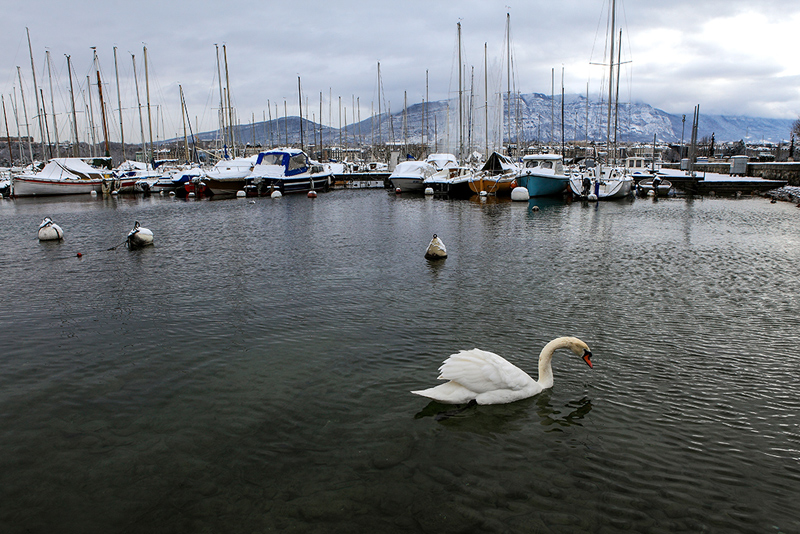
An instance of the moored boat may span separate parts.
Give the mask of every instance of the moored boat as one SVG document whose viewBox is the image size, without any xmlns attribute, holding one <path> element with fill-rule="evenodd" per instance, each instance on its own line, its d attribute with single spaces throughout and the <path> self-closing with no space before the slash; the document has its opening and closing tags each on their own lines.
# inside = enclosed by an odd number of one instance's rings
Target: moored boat
<svg viewBox="0 0 800 534">
<path fill-rule="evenodd" d="M 557 154 L 538 154 L 536 155 L 528 155 L 523 157 L 523 167 L 519 172 L 516 179 L 519 186 L 527 189 L 530 197 L 549 196 L 562 194 L 565 190 L 569 181 L 569 176 L 565 174 L 562 156 Z"/>
<path fill-rule="evenodd" d="M 631 195 L 634 183 L 632 177 L 621 168 L 608 166 L 598 167 L 587 168 L 583 173 L 576 173 L 570 176 L 569 183 L 570 190 L 575 197 L 588 200 L 593 194 L 595 199 L 602 200 L 620 199 Z"/>
<path fill-rule="evenodd" d="M 88 164 L 80 158 L 54 158 L 47 163 L 42 170 L 36 173 L 23 173 L 12 176 L 12 192 L 15 197 L 57 195 L 84 194 L 94 192 L 99 193 L 116 191 L 124 187 L 132 187 L 136 180 L 118 178 L 109 170 L 99 169 Z"/>
<path fill-rule="evenodd" d="M 640 195 L 645 196 L 649 195 L 651 192 L 657 196 L 662 197 L 667 197 L 672 186 L 671 182 L 658 176 L 657 176 L 652 179 L 648 179 L 642 180 L 637 183 L 637 191 Z"/>
<path fill-rule="evenodd" d="M 422 192 L 425 187 L 425 180 L 434 175 L 437 171 L 435 167 L 429 163 L 422 161 L 405 161 L 398 164 L 390 176 L 389 179 L 395 189 L 399 189 L 402 192 Z"/>
<path fill-rule="evenodd" d="M 293 193 L 306 193 L 310 191 L 328 191 L 333 175 L 330 167 L 312 160 L 301 150 L 293 148 L 279 148 L 263 152 L 258 155 L 252 171 L 246 181 L 245 192 L 252 195 L 270 195 L 274 191 L 278 191 L 282 194 Z"/>
<path fill-rule="evenodd" d="M 493 152 L 489 157 L 481 169 L 473 175 L 469 182 L 470 190 L 477 195 L 483 192 L 500 196 L 509 196 L 514 186 L 515 179 L 519 170 L 517 166 L 506 156 Z"/>
<path fill-rule="evenodd" d="M 203 182 L 208 190 L 215 195 L 235 195 L 239 190 L 244 190 L 247 178 L 250 177 L 256 163 L 258 155 L 245 158 L 223 159 L 216 163 L 213 168 L 207 171 L 194 181 L 199 180 Z"/>
</svg>

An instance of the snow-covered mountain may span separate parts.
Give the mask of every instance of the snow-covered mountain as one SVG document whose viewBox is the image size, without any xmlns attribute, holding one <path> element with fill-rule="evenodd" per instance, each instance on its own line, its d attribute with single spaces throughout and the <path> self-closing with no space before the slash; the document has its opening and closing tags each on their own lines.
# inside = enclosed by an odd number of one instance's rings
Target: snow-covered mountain
<svg viewBox="0 0 800 534">
<path fill-rule="evenodd" d="M 458 101 L 454 100 L 410 105 L 406 110 L 393 111 L 390 121 L 388 112 L 339 129 L 328 125 L 321 126 L 303 118 L 304 142 L 310 145 L 319 139 L 321 128 L 324 144 L 354 145 L 359 141 L 364 144 L 395 142 L 421 143 L 424 123 L 430 145 L 434 145 L 436 139 L 441 150 L 455 151 L 458 141 Z M 495 103 L 462 103 L 463 118 L 461 124 L 464 145 L 480 149 L 486 144 L 487 132 L 490 146 L 499 146 L 501 131 L 503 143 L 519 139 L 523 142 L 560 143 L 562 136 L 562 110 L 560 94 L 554 98 L 540 93 L 530 93 L 511 98 L 509 123 L 508 115 L 501 121 L 499 96 Z M 620 143 L 652 142 L 655 134 L 659 142 L 688 142 L 691 135 L 693 109 L 684 116 L 665 112 L 644 103 L 620 103 L 618 108 L 617 139 Z M 788 141 L 793 120 L 724 115 L 705 115 L 700 109 L 698 139 L 714 135 L 716 142 L 743 140 L 748 143 L 772 142 L 776 143 Z M 604 142 L 609 121 L 607 103 L 595 100 L 588 101 L 583 95 L 565 95 L 563 110 L 564 140 L 569 142 L 574 140 Z M 236 137 L 238 142 L 271 145 L 300 142 L 300 120 L 297 116 L 237 126 Z M 214 140 L 218 131 L 197 134 L 200 140 Z M 615 109 L 612 109 L 611 128 L 613 138 Z"/>
</svg>

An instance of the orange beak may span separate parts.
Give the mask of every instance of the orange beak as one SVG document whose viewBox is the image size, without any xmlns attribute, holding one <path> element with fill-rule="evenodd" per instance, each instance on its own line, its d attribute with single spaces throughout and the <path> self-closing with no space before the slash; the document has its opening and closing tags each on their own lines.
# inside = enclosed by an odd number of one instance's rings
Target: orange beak
<svg viewBox="0 0 800 534">
<path fill-rule="evenodd" d="M 593 368 L 593 365 L 591 361 L 592 354 L 590 351 L 584 350 L 583 360 L 585 361 L 590 368 Z"/>
</svg>

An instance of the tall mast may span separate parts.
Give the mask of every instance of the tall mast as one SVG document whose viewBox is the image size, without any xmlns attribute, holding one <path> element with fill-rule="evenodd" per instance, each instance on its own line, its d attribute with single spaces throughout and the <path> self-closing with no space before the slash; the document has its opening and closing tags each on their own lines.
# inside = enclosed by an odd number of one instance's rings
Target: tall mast
<svg viewBox="0 0 800 534">
<path fill-rule="evenodd" d="M 301 150 L 304 151 L 304 142 L 303 121 L 302 98 L 301 85 L 301 80 L 299 75 L 298 77 L 298 90 L 300 113 L 300 140 Z"/>
<path fill-rule="evenodd" d="M 404 109 L 403 116 L 404 138 L 404 149 L 406 156 L 408 153 L 408 140 L 407 117 L 407 91 L 404 91 Z"/>
<path fill-rule="evenodd" d="M 22 103 L 24 113 L 24 117 L 26 128 L 26 135 L 28 139 L 29 151 L 32 164 L 34 160 L 33 158 L 32 139 L 30 132 L 30 128 L 28 120 L 27 111 L 24 96 L 23 85 L 21 75 L 21 70 L 19 66 L 17 66 L 18 75 L 20 83 L 20 91 Z"/>
<path fill-rule="evenodd" d="M 187 130 L 186 125 L 186 109 L 183 90 L 181 85 L 179 83 L 179 90 L 181 102 L 181 107 L 183 126 L 184 138 L 185 154 L 185 158 L 187 162 L 190 160 L 188 144 Z"/>
<path fill-rule="evenodd" d="M 224 93 L 223 93 L 219 55 L 219 46 L 215 43 L 216 53 L 216 60 L 217 64 L 219 89 L 220 103 L 219 113 L 220 121 L 220 127 L 222 131 L 222 141 L 224 146 L 227 146 L 227 136 L 225 114 Z"/>
<path fill-rule="evenodd" d="M 149 145 L 151 153 L 154 149 L 152 127 L 152 120 L 150 100 L 149 83 L 149 72 L 148 65 L 147 50 L 146 46 L 143 46 L 144 61 L 145 69 L 146 95 L 146 100 L 148 120 L 149 130 Z M 151 159 L 146 156 L 146 160 Z"/>
<path fill-rule="evenodd" d="M 613 94 L 614 64 L 614 49 L 615 41 L 614 37 L 615 31 L 615 0 L 612 0 L 611 14 L 611 29 L 609 34 L 610 40 L 609 71 L 609 84 L 608 101 L 607 124 L 607 150 L 610 149 L 611 133 L 612 96 Z"/>
<path fill-rule="evenodd" d="M 551 68 L 551 116 L 550 131 L 549 142 L 552 146 L 554 135 L 554 68 Z"/>
<path fill-rule="evenodd" d="M 131 53 L 133 68 L 138 111 L 140 126 L 140 131 L 142 150 L 142 154 L 145 164 L 148 160 L 147 155 L 147 147 L 144 134 L 143 123 L 142 107 L 140 98 L 137 73 L 135 59 L 135 55 Z"/>
<path fill-rule="evenodd" d="M 381 130 L 382 126 L 381 109 L 381 82 L 380 67 L 380 63 L 378 60 L 377 67 L 377 88 L 378 110 L 378 144 L 381 145 L 382 143 L 382 135 Z"/>
<path fill-rule="evenodd" d="M 87 75 L 88 110 L 89 110 L 89 121 L 91 140 L 92 145 L 91 146 L 90 156 L 94 157 L 96 148 L 96 135 L 94 122 L 93 115 L 93 108 L 91 96 L 91 79 L 89 75 Z"/>
<path fill-rule="evenodd" d="M 39 99 L 38 85 L 36 79 L 36 75 L 32 50 L 29 30 L 26 26 L 27 38 L 28 40 L 30 57 L 34 88 L 34 92 L 36 100 L 36 113 L 38 118 L 40 133 L 41 142 L 44 143 L 44 126 L 42 120 L 43 119 L 39 109 L 41 109 Z"/>
<path fill-rule="evenodd" d="M 511 63 L 510 40 L 510 13 L 507 13 L 507 26 L 506 30 L 507 42 L 507 93 L 506 104 L 508 111 L 508 136 L 507 140 L 509 145 L 509 156 L 511 156 L 510 146 L 511 140 L 511 115 L 510 111 L 511 107 L 511 102 L 510 97 L 511 91 L 510 87 L 511 83 Z"/>
<path fill-rule="evenodd" d="M 564 113 L 564 68 L 562 65 L 561 93 L 561 154 L 563 159 L 565 156 L 565 136 Z"/>
<path fill-rule="evenodd" d="M 616 158 L 617 144 L 618 116 L 619 92 L 619 81 L 621 61 L 621 52 L 622 30 L 621 28 L 619 31 L 619 45 L 617 49 L 618 58 L 617 59 L 616 90 L 615 99 L 614 124 L 614 158 Z"/>
<path fill-rule="evenodd" d="M 588 147 L 588 126 L 589 104 L 589 84 L 587 81 L 586 97 L 586 101 L 585 124 L 585 142 Z"/>
<path fill-rule="evenodd" d="M 462 61 L 461 38 L 461 24 L 459 20 L 457 24 L 458 40 L 458 58 L 459 66 L 458 70 L 459 76 L 459 118 L 458 122 L 459 132 L 459 143 L 458 158 L 460 162 L 463 158 L 463 114 L 462 91 Z"/>
<path fill-rule="evenodd" d="M 48 69 L 51 100 L 51 109 L 53 113 L 53 117 L 54 135 L 56 151 L 56 157 L 60 157 L 59 141 L 56 114 L 54 106 L 54 101 L 52 79 L 52 74 L 50 53 L 48 49 L 46 52 L 46 58 Z"/>
<path fill-rule="evenodd" d="M 75 106 L 74 91 L 72 76 L 72 70 L 71 66 L 70 55 L 66 55 L 69 79 L 70 83 L 70 89 L 71 107 L 74 139 L 73 152 L 73 157 L 79 157 L 79 142 L 80 144 L 78 133 L 77 119 Z"/>
<path fill-rule="evenodd" d="M 52 151 L 52 146 L 50 140 L 49 130 L 49 126 L 47 123 L 46 113 L 45 102 L 43 91 L 44 90 L 40 88 L 39 90 L 41 94 L 42 113 L 44 121 L 46 137 L 48 152 L 51 158 L 53 154 Z"/>
<path fill-rule="evenodd" d="M 232 152 L 232 156 L 235 157 L 235 149 L 234 120 L 233 109 L 231 103 L 229 75 L 226 46 L 227 45 L 223 44 L 223 54 L 225 69 L 227 99 L 229 119 L 230 139 Z"/>
<path fill-rule="evenodd" d="M 14 164 L 10 132 L 8 126 L 5 104 L 3 95 L 0 95 L 0 102 L 2 102 L 3 113 L 6 132 L 7 144 L 8 144 L 10 160 L 12 168 Z"/>
<path fill-rule="evenodd" d="M 428 150 L 429 138 L 428 132 L 429 128 L 429 118 L 428 114 L 429 102 L 429 73 L 427 68 L 426 70 L 426 93 L 424 111 L 424 122 L 423 133 L 424 145 L 426 154 Z"/>
<path fill-rule="evenodd" d="M 14 88 L 13 98 L 11 102 L 14 113 L 17 134 L 18 152 L 21 160 L 24 161 L 23 148 L 22 150 L 21 131 L 19 122 L 18 109 L 16 98 L 16 88 Z"/>
<path fill-rule="evenodd" d="M 122 152 L 122 160 L 125 161 L 126 160 L 125 151 L 125 144 L 124 137 L 123 122 L 120 90 L 119 79 L 118 62 L 117 57 L 117 46 L 113 47 L 115 70 L 116 84 L 118 100 L 119 117 L 120 129 Z"/>
<path fill-rule="evenodd" d="M 110 155 L 108 136 L 108 128 L 102 89 L 101 79 L 99 69 L 99 62 L 97 56 L 95 47 L 92 47 L 94 54 L 94 61 L 96 69 L 96 73 L 99 97 L 101 111 L 101 115 L 104 139 L 105 153 L 105 157 L 109 157 Z"/>
<path fill-rule="evenodd" d="M 489 156 L 488 149 L 489 151 L 488 116 L 488 53 L 487 44 L 485 41 L 484 52 L 484 92 L 485 100 L 484 98 L 485 122 L 485 153 L 487 160 Z"/>
</svg>

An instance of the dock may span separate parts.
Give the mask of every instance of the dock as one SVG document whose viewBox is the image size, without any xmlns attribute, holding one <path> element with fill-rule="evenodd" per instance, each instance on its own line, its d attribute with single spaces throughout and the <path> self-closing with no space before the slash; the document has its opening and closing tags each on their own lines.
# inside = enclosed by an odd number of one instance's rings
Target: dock
<svg viewBox="0 0 800 534">
<path fill-rule="evenodd" d="M 660 174 L 672 183 L 673 187 L 688 194 L 709 195 L 728 195 L 762 193 L 771 190 L 780 188 L 787 185 L 787 180 L 778 180 L 747 176 L 738 176 L 713 172 L 699 171 L 690 172 L 677 169 L 661 168 Z"/>
<path fill-rule="evenodd" d="M 390 173 L 386 172 L 357 172 L 355 173 L 347 173 L 335 174 L 333 178 L 333 183 L 332 187 L 335 189 L 364 189 L 385 188 L 390 186 L 389 179 Z"/>
</svg>

